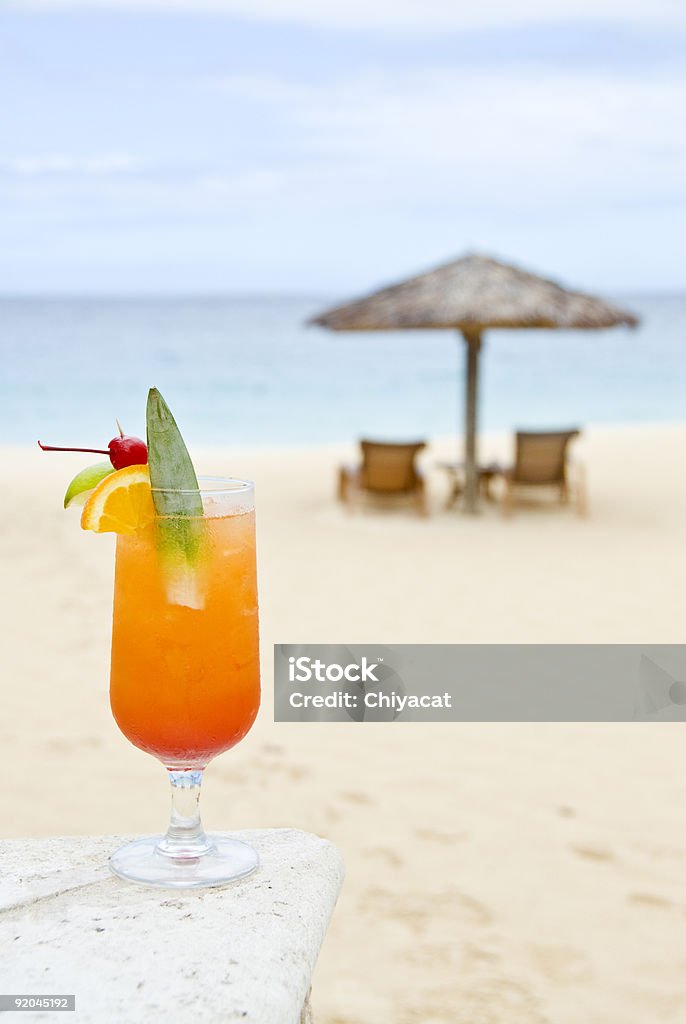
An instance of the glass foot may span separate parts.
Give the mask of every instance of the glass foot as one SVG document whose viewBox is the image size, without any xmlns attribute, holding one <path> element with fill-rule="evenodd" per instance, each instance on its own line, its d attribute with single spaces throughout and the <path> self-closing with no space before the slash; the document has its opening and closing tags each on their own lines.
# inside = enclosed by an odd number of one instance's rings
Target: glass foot
<svg viewBox="0 0 686 1024">
<path fill-rule="evenodd" d="M 229 838 L 208 836 L 209 848 L 199 856 L 172 856 L 161 851 L 160 846 L 165 837 L 159 836 L 136 840 L 118 849 L 110 859 L 111 870 L 121 878 L 142 884 L 166 888 L 196 888 L 221 886 L 246 876 L 255 870 L 259 864 L 258 854 L 248 844 Z"/>
</svg>

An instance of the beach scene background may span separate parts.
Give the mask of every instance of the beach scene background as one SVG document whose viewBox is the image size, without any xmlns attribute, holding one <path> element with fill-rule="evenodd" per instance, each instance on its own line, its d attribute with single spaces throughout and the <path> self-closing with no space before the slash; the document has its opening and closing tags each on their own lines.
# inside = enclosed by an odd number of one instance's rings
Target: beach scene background
<svg viewBox="0 0 686 1024">
<path fill-rule="evenodd" d="M 146 381 L 175 397 L 174 405 L 190 444 L 315 444 L 351 441 L 360 436 L 400 440 L 462 433 L 465 347 L 455 331 L 424 331 L 333 334 L 307 324 L 307 319 L 346 296 L 225 296 L 168 298 L 0 298 L 0 341 L 4 369 L 0 383 L 0 438 L 8 442 L 100 445 L 112 433 L 113 419 L 103 415 L 103 394 L 128 432 L 141 435 Z M 487 334 L 482 373 L 480 420 L 486 430 L 565 427 L 570 425 L 676 421 L 683 419 L 686 389 L 686 294 L 654 295 L 616 295 L 616 301 L 641 317 L 640 327 L 601 332 L 492 331 Z"/>
<path fill-rule="evenodd" d="M 314 1016 L 327 1024 L 683 1024 L 686 920 L 684 724 L 277 724 L 272 721 L 272 648 L 275 643 L 683 643 L 686 582 L 686 295 L 684 11 L 673 1 L 485 0 L 475 7 L 434 0 L 279 0 L 35 0 L 2 5 L 0 91 L 10 98 L 0 145 L 0 376 L 2 747 L 11 782 L 0 837 L 150 833 L 166 826 L 165 771 L 120 736 L 109 711 L 108 688 L 114 537 L 86 534 L 61 502 L 68 479 L 95 456 L 42 454 L 35 442 L 103 447 L 115 432 L 115 416 L 129 433 L 143 435 L 146 389 L 159 386 L 174 411 L 199 471 L 256 480 L 263 706 L 251 734 L 208 768 L 202 814 L 208 829 L 292 827 L 312 831 L 338 844 L 347 875 L 314 977 Z M 583 428 L 572 452 L 588 469 L 589 516 L 549 503 L 518 508 L 510 521 L 487 502 L 477 517 L 446 508 L 448 481 L 438 462 L 462 452 L 464 345 L 452 331 L 333 335 L 305 324 L 318 311 L 470 251 L 483 252 L 616 302 L 641 317 L 636 330 L 487 332 L 481 365 L 480 458 L 510 462 L 515 428 Z M 347 514 L 335 500 L 337 466 L 354 461 L 361 435 L 390 440 L 425 438 L 430 517 L 403 508 Z"/>
</svg>

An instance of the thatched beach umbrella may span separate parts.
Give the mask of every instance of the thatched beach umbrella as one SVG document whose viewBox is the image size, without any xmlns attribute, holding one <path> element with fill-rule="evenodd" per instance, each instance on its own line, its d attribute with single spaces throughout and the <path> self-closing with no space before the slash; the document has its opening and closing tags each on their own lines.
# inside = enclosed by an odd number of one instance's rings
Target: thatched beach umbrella
<svg viewBox="0 0 686 1024">
<path fill-rule="evenodd" d="M 601 329 L 621 324 L 634 326 L 639 322 L 633 315 L 597 297 L 567 290 L 554 282 L 480 254 L 469 254 L 462 258 L 318 315 L 309 322 L 337 331 L 354 331 L 453 329 L 460 331 L 466 344 L 465 473 L 465 511 L 476 511 L 478 495 L 478 476 L 476 447 L 478 366 L 483 330 L 490 328 Z"/>
</svg>

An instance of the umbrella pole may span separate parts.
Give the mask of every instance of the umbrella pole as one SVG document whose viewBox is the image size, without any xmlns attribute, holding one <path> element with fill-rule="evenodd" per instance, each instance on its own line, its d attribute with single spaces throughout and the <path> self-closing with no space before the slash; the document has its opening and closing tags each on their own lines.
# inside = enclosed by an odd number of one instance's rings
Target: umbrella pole
<svg viewBox="0 0 686 1024">
<path fill-rule="evenodd" d="M 477 451 L 477 404 L 478 382 L 478 365 L 481 342 L 481 332 L 477 329 L 463 329 L 467 357 L 466 370 L 465 440 L 465 476 L 464 511 L 469 514 L 474 514 L 478 511 L 479 485 Z"/>
</svg>

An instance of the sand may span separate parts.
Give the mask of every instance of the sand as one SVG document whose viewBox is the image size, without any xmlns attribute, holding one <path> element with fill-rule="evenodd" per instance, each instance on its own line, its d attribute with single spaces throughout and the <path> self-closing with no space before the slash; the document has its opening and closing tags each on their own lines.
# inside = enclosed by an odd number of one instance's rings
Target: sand
<svg viewBox="0 0 686 1024">
<path fill-rule="evenodd" d="M 199 469 L 252 476 L 257 482 L 265 705 L 256 726 L 244 743 L 209 767 L 204 794 L 204 819 L 209 828 L 295 826 L 323 834 L 341 846 L 348 876 L 315 976 L 314 1005 L 319 1024 L 645 1024 L 686 1021 L 686 829 L 686 742 L 681 724 L 534 725 L 277 725 L 271 722 L 271 648 L 277 643 L 512 642 L 683 642 L 686 586 L 686 425 L 589 428 L 582 446 L 590 480 L 591 518 L 581 522 L 569 510 L 522 511 L 506 523 L 492 510 L 473 520 L 442 510 L 446 481 L 432 471 L 434 515 L 426 522 L 407 512 L 346 515 L 332 501 L 335 465 L 352 452 L 345 448 L 197 453 Z M 5 837 L 148 831 L 164 827 L 167 807 L 163 769 L 123 740 L 110 717 L 107 696 L 113 546 L 111 538 L 83 534 L 74 515 L 60 510 L 63 486 L 82 458 L 6 448 L 0 454 L 5 487 L 0 618 L 3 634 L 2 747 L 11 772 L 0 828 Z M 508 451 L 505 437 L 486 438 L 485 456 Z M 450 441 L 432 447 L 426 465 L 453 451 Z"/>
</svg>

